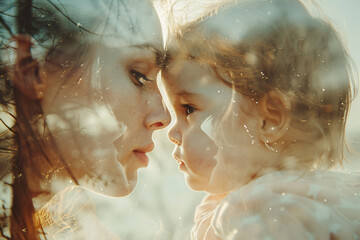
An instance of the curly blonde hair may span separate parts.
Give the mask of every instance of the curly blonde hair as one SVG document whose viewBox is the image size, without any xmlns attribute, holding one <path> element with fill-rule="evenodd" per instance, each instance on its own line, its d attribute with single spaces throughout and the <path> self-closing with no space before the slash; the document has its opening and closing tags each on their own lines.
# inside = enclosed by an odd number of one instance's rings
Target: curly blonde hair
<svg viewBox="0 0 360 240">
<path fill-rule="evenodd" d="M 174 31 L 165 56 L 165 63 L 170 61 L 179 56 L 210 66 L 218 79 L 254 101 L 258 101 L 272 91 L 279 91 L 289 97 L 291 104 L 291 110 L 281 109 L 291 116 L 291 128 L 297 129 L 306 134 L 309 148 L 304 150 L 307 155 L 311 155 L 312 166 L 321 166 L 330 167 L 337 163 L 341 163 L 344 158 L 345 138 L 345 125 L 352 98 L 355 92 L 352 85 L 355 80 L 356 72 L 344 44 L 336 31 L 326 19 L 313 16 L 299 0 L 261 0 L 249 1 L 236 1 L 235 5 L 227 5 L 216 15 L 189 23 Z M 219 26 L 224 18 L 227 24 L 233 23 L 231 31 L 238 34 L 234 37 L 223 33 L 221 27 L 210 29 L 205 27 L 207 22 L 211 21 Z M 237 25 L 239 18 L 246 20 L 244 24 Z M 166 63 L 163 71 L 168 71 Z M 313 144 L 315 141 L 322 144 Z"/>
</svg>

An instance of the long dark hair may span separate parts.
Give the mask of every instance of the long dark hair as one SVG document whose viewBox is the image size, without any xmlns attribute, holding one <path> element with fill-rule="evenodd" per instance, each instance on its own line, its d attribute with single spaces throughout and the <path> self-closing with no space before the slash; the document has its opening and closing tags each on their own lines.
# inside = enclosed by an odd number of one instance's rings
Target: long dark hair
<svg viewBox="0 0 360 240">
<path fill-rule="evenodd" d="M 10 237 L 6 236 L 0 224 L 2 238 L 11 239 L 40 239 L 41 235 L 46 239 L 42 226 L 37 224 L 34 218 L 35 209 L 32 200 L 33 196 L 30 191 L 24 167 L 36 169 L 40 166 L 53 166 L 52 160 L 45 150 L 45 145 L 42 138 L 38 131 L 38 127 L 33 125 L 33 121 L 43 118 L 44 114 L 39 99 L 34 99 L 24 95 L 17 85 L 13 81 L 16 76 L 16 66 L 2 58 L 6 54 L 2 54 L 0 61 L 1 66 L 0 103 L 3 109 L 16 120 L 14 126 L 8 126 L 2 119 L 2 123 L 6 126 L 6 133 L 2 134 L 1 146 L 2 153 L 11 154 L 11 167 L 6 171 L 12 173 L 13 180 L 12 185 L 12 202 L 10 218 Z M 44 49 L 46 61 L 50 61 L 61 66 L 61 61 L 68 58 L 75 59 L 74 53 L 68 51 L 64 54 L 63 49 L 78 47 L 86 49 L 87 43 L 83 42 L 85 29 L 79 26 L 56 5 L 49 0 L 32 2 L 32 0 L 19 0 L 15 3 L 0 5 L 6 9 L 0 13 L 1 32 L 2 44 L 1 51 L 8 51 L 10 47 L 6 44 L 17 35 L 28 35 L 34 38 L 39 45 Z M 54 140 L 51 135 L 47 139 L 46 146 L 52 148 L 60 159 L 70 178 L 77 184 L 77 181 L 58 151 Z M 38 61 L 31 56 L 20 63 L 28 66 L 26 70 L 38 75 L 39 67 Z M 80 55 L 75 57 L 79 60 L 70 67 L 75 69 L 78 62 L 82 60 Z M 47 129 L 46 121 L 42 121 L 44 129 Z M 63 57 L 60 60 L 56 58 L 59 54 Z M 37 157 L 35 162 L 34 153 Z M 76 51 L 81 53 L 86 51 Z"/>
</svg>

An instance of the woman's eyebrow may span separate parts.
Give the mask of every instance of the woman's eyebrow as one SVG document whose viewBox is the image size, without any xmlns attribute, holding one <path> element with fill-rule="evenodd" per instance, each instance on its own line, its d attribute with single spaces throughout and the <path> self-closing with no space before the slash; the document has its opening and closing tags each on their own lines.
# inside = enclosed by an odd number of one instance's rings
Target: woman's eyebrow
<svg viewBox="0 0 360 240">
<path fill-rule="evenodd" d="M 164 61 L 164 51 L 158 49 L 154 46 L 151 44 L 140 44 L 136 45 L 132 45 L 129 47 L 132 47 L 140 49 L 145 49 L 154 53 L 156 58 L 156 66 L 160 68 L 163 67 Z"/>
<path fill-rule="evenodd" d="M 154 46 L 151 44 L 139 44 L 135 45 L 130 45 L 130 47 L 138 48 L 141 49 L 145 49 L 149 50 L 153 52 L 157 55 L 161 56 L 163 55 L 163 51 L 162 51 L 158 49 Z"/>
</svg>

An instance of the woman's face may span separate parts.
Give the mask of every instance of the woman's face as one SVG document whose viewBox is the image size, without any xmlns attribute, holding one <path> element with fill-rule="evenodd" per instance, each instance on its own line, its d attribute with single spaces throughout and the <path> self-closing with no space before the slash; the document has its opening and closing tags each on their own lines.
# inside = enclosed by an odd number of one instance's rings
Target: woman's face
<svg viewBox="0 0 360 240">
<path fill-rule="evenodd" d="M 71 71 L 64 67 L 54 66 L 45 63 L 40 70 L 41 77 L 47 81 L 48 88 L 42 100 L 42 104 L 49 130 L 66 165 L 80 185 L 103 194 L 113 196 L 124 196 L 131 192 L 136 185 L 138 169 L 146 167 L 149 160 L 145 153 L 151 152 L 154 146 L 152 135 L 153 131 L 163 128 L 170 122 L 169 114 L 164 106 L 158 89 L 156 80 L 159 69 L 156 63 L 157 58 L 162 50 L 162 38 L 160 25 L 155 11 L 151 5 L 144 1 L 129 1 L 128 12 L 123 12 L 122 18 L 116 31 L 117 35 L 105 36 L 98 42 L 93 42 L 88 55 L 90 60 Z M 124 18 L 137 24 L 130 28 L 124 22 Z"/>
<path fill-rule="evenodd" d="M 255 102 L 243 96 L 216 78 L 210 69 L 205 68 L 194 61 L 179 60 L 169 64 L 169 73 L 164 75 L 166 88 L 169 99 L 176 116 L 176 120 L 169 132 L 169 138 L 176 145 L 173 154 L 180 170 L 184 172 L 187 183 L 192 189 L 214 193 L 222 193 L 230 191 L 248 182 L 265 164 L 262 157 L 265 151 L 259 140 L 259 135 L 257 129 L 261 126 Z"/>
</svg>

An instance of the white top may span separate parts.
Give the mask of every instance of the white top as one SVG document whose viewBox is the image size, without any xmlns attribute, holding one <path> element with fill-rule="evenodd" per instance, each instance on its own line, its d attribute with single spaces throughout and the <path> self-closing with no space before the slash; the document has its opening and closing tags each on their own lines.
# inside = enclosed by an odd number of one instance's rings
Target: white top
<svg viewBox="0 0 360 240">
<path fill-rule="evenodd" d="M 262 239 L 293 239 L 360 239 L 360 175 L 341 173 L 328 171 L 305 173 L 284 171 L 269 174 L 259 178 L 225 197 L 219 196 L 209 196 L 198 206 L 195 216 L 195 225 L 192 232 L 192 239 L 249 239 L 253 240 Z"/>
</svg>

